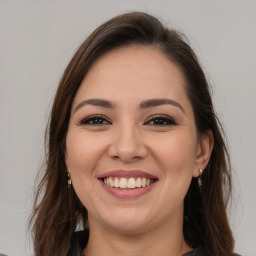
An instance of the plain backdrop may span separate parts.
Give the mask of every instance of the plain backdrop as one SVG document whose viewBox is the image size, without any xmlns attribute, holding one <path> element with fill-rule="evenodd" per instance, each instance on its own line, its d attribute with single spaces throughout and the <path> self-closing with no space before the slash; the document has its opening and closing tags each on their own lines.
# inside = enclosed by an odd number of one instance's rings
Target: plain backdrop
<svg viewBox="0 0 256 256">
<path fill-rule="evenodd" d="M 7 1 L 0 0 L 0 148 L 0 252 L 13 256 L 22 256 L 33 255 L 32 247 L 29 241 L 29 234 L 26 230 L 28 217 L 31 212 L 34 180 L 44 156 L 44 131 L 54 94 L 63 71 L 75 50 L 92 30 L 111 17 L 127 11 L 143 11 L 157 16 L 166 25 L 182 31 L 187 35 L 205 70 L 213 89 L 213 97 L 216 110 L 224 125 L 229 142 L 232 162 L 235 191 L 233 203 L 230 207 L 231 224 L 236 240 L 236 251 L 244 256 L 255 256 L 256 226 L 256 168 L 256 66 L 256 2 L 247 0 L 219 1 L 208 0 L 152 1 L 126 1 L 122 0 L 88 1 Z"/>
</svg>

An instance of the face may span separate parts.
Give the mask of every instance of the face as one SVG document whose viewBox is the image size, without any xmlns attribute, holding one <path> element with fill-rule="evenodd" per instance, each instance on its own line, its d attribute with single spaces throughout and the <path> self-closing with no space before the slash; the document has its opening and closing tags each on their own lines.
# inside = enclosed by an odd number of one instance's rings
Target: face
<svg viewBox="0 0 256 256">
<path fill-rule="evenodd" d="M 99 58 L 91 68 L 82 82 L 73 102 L 69 126 L 66 141 L 66 163 L 71 176 L 73 186 L 80 200 L 88 211 L 89 225 L 99 225 L 119 231 L 134 232 L 142 232 L 163 224 L 183 222 L 183 201 L 193 176 L 199 176 L 199 169 L 204 167 L 202 160 L 202 144 L 197 135 L 192 107 L 185 90 L 185 83 L 183 75 L 178 67 L 157 50 L 147 47 L 132 46 L 112 51 Z"/>
</svg>

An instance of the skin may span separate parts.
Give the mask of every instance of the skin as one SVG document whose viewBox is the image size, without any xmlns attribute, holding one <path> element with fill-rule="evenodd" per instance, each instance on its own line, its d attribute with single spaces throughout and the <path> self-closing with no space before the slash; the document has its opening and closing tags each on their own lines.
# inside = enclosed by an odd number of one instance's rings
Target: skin
<svg viewBox="0 0 256 256">
<path fill-rule="evenodd" d="M 204 169 L 208 163 L 213 145 L 212 132 L 198 136 L 191 104 L 185 90 L 185 79 L 179 68 L 162 54 L 159 50 L 148 47 L 131 46 L 109 52 L 99 58 L 91 68 L 82 82 L 73 102 L 69 126 L 66 141 L 66 163 L 71 176 L 72 184 L 79 198 L 88 211 L 88 217 L 90 232 L 90 236 L 88 244 L 84 251 L 87 256 L 98 255 L 180 255 L 192 249 L 185 243 L 182 230 L 183 220 L 183 201 L 190 184 L 192 177 L 199 177 L 199 169 Z M 156 176 L 158 180 L 154 185 L 151 191 L 140 197 L 132 199 L 123 199 L 117 198 L 107 192 L 97 178 L 101 174 L 115 169 L 132 170 L 141 170 Z M 181 106 L 166 104 L 145 108 L 140 108 L 141 102 L 151 99 L 164 99 L 172 99 Z M 82 101 L 95 98 L 107 100 L 114 104 L 115 108 L 109 108 L 87 104 L 77 107 Z M 92 122 L 80 124 L 81 120 L 96 114 L 105 116 L 98 119 L 98 125 Z M 158 125 L 154 115 L 169 116 L 175 123 L 162 121 Z"/>
</svg>

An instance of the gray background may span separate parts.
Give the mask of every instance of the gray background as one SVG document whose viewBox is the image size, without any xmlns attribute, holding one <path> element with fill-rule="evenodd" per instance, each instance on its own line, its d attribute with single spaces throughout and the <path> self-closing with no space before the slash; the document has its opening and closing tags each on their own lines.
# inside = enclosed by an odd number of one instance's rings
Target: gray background
<svg viewBox="0 0 256 256">
<path fill-rule="evenodd" d="M 33 255 L 26 227 L 27 218 L 31 212 L 33 184 L 37 172 L 43 159 L 43 150 L 44 130 L 50 111 L 50 105 L 59 80 L 66 65 L 77 47 L 90 32 L 108 18 L 125 11 L 138 10 L 145 11 L 157 16 L 167 25 L 185 32 L 189 38 L 192 46 L 198 55 L 212 85 L 215 107 L 225 127 L 229 143 L 234 171 L 235 194 L 230 213 L 231 223 L 236 240 L 236 251 L 245 256 L 255 256 L 256 226 L 255 182 L 256 178 L 256 120 L 255 116 L 256 104 L 255 96 L 256 92 L 256 2 L 247 0 L 219 1 L 204 0 L 156 1 L 126 1 L 122 0 L 94 1 L 38 1 L 0 1 L 0 156 L 0 252 L 16 256 Z"/>
</svg>

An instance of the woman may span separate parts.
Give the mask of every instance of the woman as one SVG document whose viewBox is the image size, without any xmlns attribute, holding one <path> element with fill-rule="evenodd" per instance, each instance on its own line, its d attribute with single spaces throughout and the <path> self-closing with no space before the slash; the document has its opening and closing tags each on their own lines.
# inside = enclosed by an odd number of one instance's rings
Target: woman
<svg viewBox="0 0 256 256">
<path fill-rule="evenodd" d="M 233 255 L 234 242 L 226 214 L 226 206 L 231 190 L 231 181 L 229 169 L 229 156 L 222 136 L 219 122 L 214 112 L 207 82 L 204 74 L 193 51 L 178 32 L 166 28 L 155 18 L 144 13 L 128 13 L 111 19 L 94 31 L 78 49 L 65 71 L 57 91 L 53 105 L 48 133 L 46 172 L 38 188 L 32 220 L 33 224 L 35 255 L 162 255 Z M 83 231 L 75 232 L 78 225 L 83 227 Z"/>
</svg>

